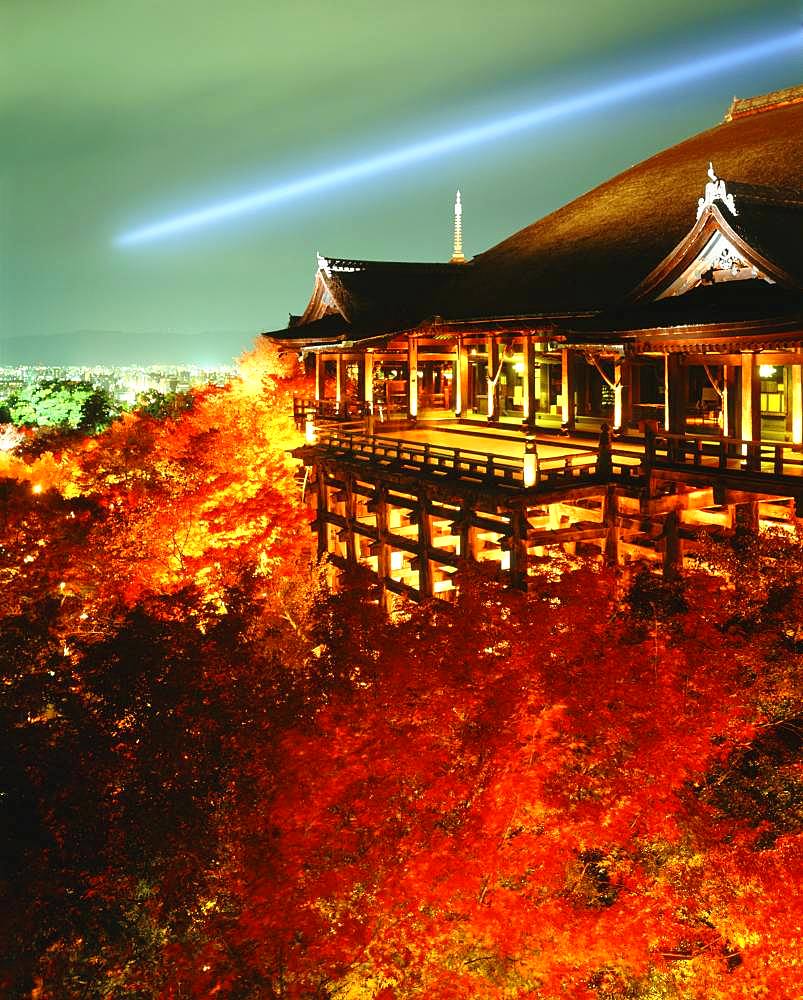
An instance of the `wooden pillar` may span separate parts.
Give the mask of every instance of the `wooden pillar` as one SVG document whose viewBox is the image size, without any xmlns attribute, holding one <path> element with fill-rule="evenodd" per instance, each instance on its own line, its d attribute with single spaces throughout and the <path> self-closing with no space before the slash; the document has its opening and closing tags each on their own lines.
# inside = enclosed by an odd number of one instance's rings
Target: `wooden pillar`
<svg viewBox="0 0 803 1000">
<path fill-rule="evenodd" d="M 528 522 L 523 508 L 518 507 L 510 511 L 510 525 L 511 529 L 510 544 L 510 580 L 512 588 L 527 591 L 527 540 Z"/>
<path fill-rule="evenodd" d="M 640 416 L 643 412 L 638 408 L 641 401 L 642 377 L 642 365 L 636 363 L 631 359 L 627 363 L 628 375 L 628 399 L 626 405 L 626 409 L 629 413 L 629 418 L 632 424 L 634 420 L 634 416 Z"/>
<path fill-rule="evenodd" d="M 731 437 L 734 428 L 733 411 L 734 402 L 736 397 L 734 380 L 735 378 L 735 367 L 731 365 L 723 365 L 721 409 L 721 425 L 723 437 Z"/>
<path fill-rule="evenodd" d="M 388 611 L 389 605 L 389 595 L 384 582 L 390 574 L 390 566 L 389 547 L 387 538 L 388 534 L 388 519 L 387 488 L 381 483 L 376 485 L 376 495 L 371 505 L 375 509 L 378 545 L 377 556 L 377 575 L 380 587 L 380 598 L 383 608 Z"/>
<path fill-rule="evenodd" d="M 562 400 L 561 415 L 561 426 L 563 430 L 574 431 L 575 421 L 574 390 L 575 379 L 573 355 L 569 349 L 563 348 L 561 352 L 561 369 L 562 375 L 561 396 Z"/>
<path fill-rule="evenodd" d="M 373 393 L 374 371 L 374 356 L 372 351 L 366 351 L 363 356 L 362 369 L 362 400 L 366 403 L 369 412 L 373 412 Z"/>
<path fill-rule="evenodd" d="M 667 432 L 675 434 L 683 434 L 685 430 L 685 418 L 687 406 L 687 370 L 682 364 L 682 357 L 678 354 L 665 354 L 665 428 Z"/>
<path fill-rule="evenodd" d="M 418 413 L 418 341 L 411 335 L 408 339 L 408 414 L 411 420 L 416 420 Z"/>
<path fill-rule="evenodd" d="M 319 559 L 328 551 L 328 533 L 329 527 L 327 519 L 328 507 L 328 502 L 326 482 L 324 467 L 320 462 L 315 464 L 317 495 L 316 523 L 317 527 L 317 553 Z"/>
<path fill-rule="evenodd" d="M 741 357 L 741 418 L 740 437 L 746 441 L 760 441 L 761 437 L 760 380 L 755 352 L 742 352 Z M 748 459 L 748 465 L 753 466 L 758 460 L 754 450 L 743 444 L 742 450 Z"/>
<path fill-rule="evenodd" d="M 325 398 L 325 372 L 326 358 L 321 352 L 315 352 L 315 399 L 319 402 Z"/>
<path fill-rule="evenodd" d="M 465 500 L 461 506 L 459 514 L 454 523 L 454 527 L 459 534 L 460 544 L 459 560 L 461 564 L 470 561 L 476 561 L 477 557 L 476 544 L 476 532 L 472 525 L 472 509 L 470 500 Z"/>
<path fill-rule="evenodd" d="M 357 566 L 357 546 L 354 529 L 356 518 L 354 487 L 354 478 L 353 474 L 346 474 L 344 484 L 344 514 L 346 522 L 346 558 L 351 566 Z"/>
<path fill-rule="evenodd" d="M 343 401 L 345 389 L 344 382 L 344 366 L 342 354 L 339 353 L 335 355 L 336 365 L 335 398 L 338 404 Z"/>
<path fill-rule="evenodd" d="M 500 362 L 499 342 L 494 337 L 489 335 L 486 339 L 487 347 L 487 374 L 488 382 L 487 405 L 487 414 L 488 420 L 498 419 L 499 414 L 497 405 L 498 393 L 498 382 L 496 378 Z"/>
<path fill-rule="evenodd" d="M 803 450 L 803 364 L 796 364 L 790 365 L 791 411 L 791 437 L 793 446 L 796 451 Z"/>
<path fill-rule="evenodd" d="M 432 564 L 430 560 L 430 551 L 432 538 L 429 505 L 426 495 L 419 495 L 417 512 L 418 516 L 418 564 L 419 592 L 422 599 L 431 598 L 433 591 L 432 582 Z"/>
<path fill-rule="evenodd" d="M 755 501 L 750 501 L 741 503 L 735 505 L 735 528 L 738 533 L 745 534 L 757 534 L 760 526 L 760 511 L 759 502 Z"/>
<path fill-rule="evenodd" d="M 461 563 L 465 562 L 471 559 L 473 555 L 471 551 L 471 532 L 470 517 L 466 508 L 463 508 L 459 522 L 458 530 L 459 532 L 459 546 L 460 550 L 459 555 L 459 559 Z"/>
<path fill-rule="evenodd" d="M 603 523 L 607 529 L 604 547 L 604 560 L 607 565 L 616 566 L 619 562 L 619 530 L 616 517 L 617 509 L 616 488 L 614 484 L 608 484 L 603 502 Z"/>
<path fill-rule="evenodd" d="M 624 358 L 618 358 L 614 367 L 614 380 L 617 387 L 615 391 L 614 416 L 614 429 L 627 428 L 632 422 L 632 395 L 631 391 L 632 369 L 631 361 Z"/>
<path fill-rule="evenodd" d="M 535 429 L 537 416 L 536 375 L 534 342 L 531 334 L 525 334 L 523 343 L 524 380 L 523 420 L 528 429 Z"/>
<path fill-rule="evenodd" d="M 455 379 L 455 414 L 459 417 L 467 416 L 468 408 L 468 397 L 469 355 L 462 337 L 459 336 L 456 347 L 457 355 Z"/>
</svg>

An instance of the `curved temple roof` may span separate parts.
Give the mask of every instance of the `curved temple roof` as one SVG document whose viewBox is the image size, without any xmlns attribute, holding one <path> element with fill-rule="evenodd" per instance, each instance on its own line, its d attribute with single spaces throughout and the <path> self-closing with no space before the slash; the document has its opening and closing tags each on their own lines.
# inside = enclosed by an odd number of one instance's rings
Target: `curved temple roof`
<svg viewBox="0 0 803 1000">
<path fill-rule="evenodd" d="M 351 326 L 350 340 L 370 331 L 409 329 L 434 317 L 452 321 L 606 313 L 622 305 L 646 277 L 694 227 L 698 197 L 702 194 L 710 161 L 734 198 L 737 217 L 724 210 L 733 231 L 787 276 L 787 286 L 803 295 L 803 87 L 781 92 L 785 100 L 773 102 L 773 94 L 737 104 L 750 105 L 750 113 L 734 114 L 713 128 L 652 156 L 516 233 L 463 265 L 374 262 L 321 258 L 321 271 L 333 305 Z M 303 324 L 268 336 L 284 339 L 304 338 Z"/>
</svg>

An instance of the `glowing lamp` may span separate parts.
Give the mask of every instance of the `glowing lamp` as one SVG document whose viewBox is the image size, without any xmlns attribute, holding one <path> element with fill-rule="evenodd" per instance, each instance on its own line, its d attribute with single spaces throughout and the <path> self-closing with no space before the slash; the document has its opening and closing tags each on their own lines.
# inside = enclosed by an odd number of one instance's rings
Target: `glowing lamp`
<svg viewBox="0 0 803 1000">
<path fill-rule="evenodd" d="M 528 435 L 525 441 L 525 451 L 523 467 L 523 482 L 525 489 L 536 485 L 538 477 L 538 460 L 536 439 L 533 435 Z"/>
<path fill-rule="evenodd" d="M 523 361 L 516 361 L 513 366 L 514 372 L 518 375 L 523 375 L 525 369 L 525 365 Z"/>
<path fill-rule="evenodd" d="M 41 494 L 42 490 L 42 485 L 38 483 L 37 483 L 32 486 L 32 492 L 35 494 Z"/>
<path fill-rule="evenodd" d="M 761 378 L 768 379 L 773 377 L 776 373 L 776 369 L 773 365 L 763 364 L 759 366 L 759 375 Z"/>
</svg>

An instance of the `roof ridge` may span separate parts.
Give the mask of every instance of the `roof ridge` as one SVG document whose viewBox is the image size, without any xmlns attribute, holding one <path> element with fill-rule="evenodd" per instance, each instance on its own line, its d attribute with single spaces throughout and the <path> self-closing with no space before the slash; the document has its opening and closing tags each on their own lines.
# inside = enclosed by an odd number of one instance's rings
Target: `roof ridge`
<svg viewBox="0 0 803 1000">
<path fill-rule="evenodd" d="M 747 98 L 738 98 L 734 96 L 723 120 L 726 123 L 739 118 L 772 110 L 792 104 L 803 103 L 803 84 L 798 85 Z"/>
<path fill-rule="evenodd" d="M 455 267 L 448 262 L 436 261 L 405 261 L 371 260 L 336 257 L 332 257 L 322 254 L 319 259 L 325 261 L 330 270 L 358 271 L 373 269 L 387 269 L 398 268 L 442 270 L 452 272 Z"/>
<path fill-rule="evenodd" d="M 786 207 L 803 207 L 803 190 L 790 188 L 775 187 L 768 185 L 759 185 L 723 178 L 726 183 L 728 190 L 734 193 L 740 201 L 745 201 L 757 202 Z"/>
</svg>

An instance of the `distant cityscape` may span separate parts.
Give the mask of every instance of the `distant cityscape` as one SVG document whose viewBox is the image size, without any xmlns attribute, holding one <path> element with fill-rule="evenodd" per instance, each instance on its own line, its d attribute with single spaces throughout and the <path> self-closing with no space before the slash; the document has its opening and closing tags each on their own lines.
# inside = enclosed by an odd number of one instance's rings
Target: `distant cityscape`
<svg viewBox="0 0 803 1000">
<path fill-rule="evenodd" d="M 153 390 L 163 393 L 183 392 L 197 386 L 211 385 L 223 386 L 236 374 L 236 368 L 224 365 L 206 366 L 186 365 L 132 365 L 110 366 L 105 365 L 67 366 L 24 365 L 0 366 L 0 403 L 27 386 L 42 382 L 59 381 L 87 382 L 105 391 L 119 403 L 132 405 L 139 394 Z"/>
</svg>

